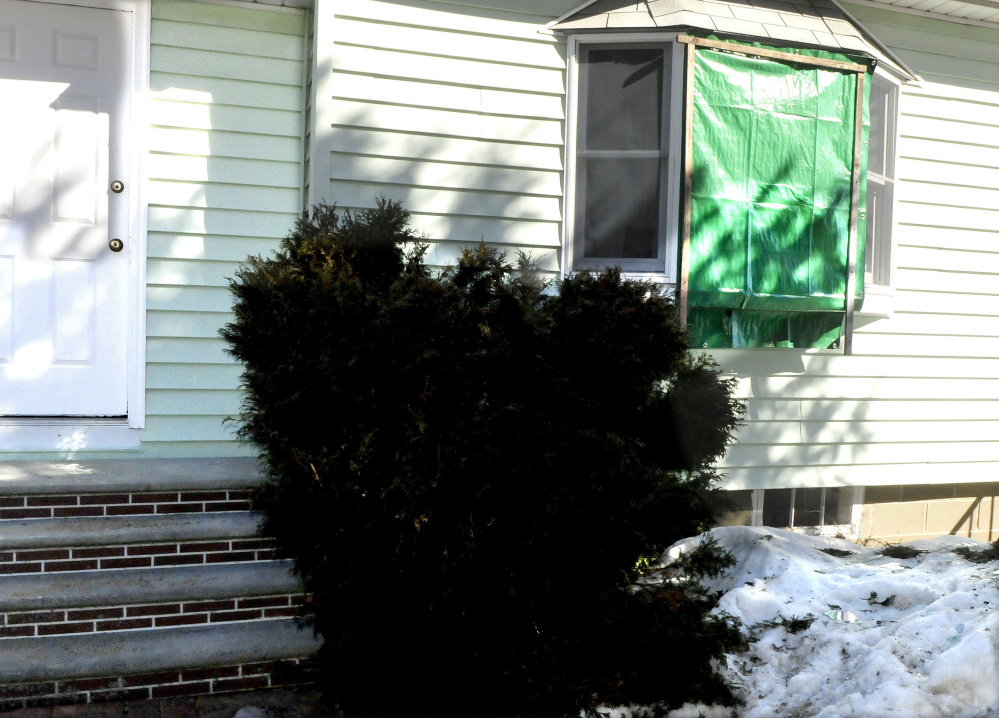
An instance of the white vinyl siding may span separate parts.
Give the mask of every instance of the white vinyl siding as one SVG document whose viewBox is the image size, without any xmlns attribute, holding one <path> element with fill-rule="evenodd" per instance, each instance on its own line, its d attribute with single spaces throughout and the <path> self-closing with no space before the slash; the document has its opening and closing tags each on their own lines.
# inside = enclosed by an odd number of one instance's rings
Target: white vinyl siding
<svg viewBox="0 0 999 718">
<path fill-rule="evenodd" d="M 281 12 L 166 0 L 154 0 L 152 25 L 148 213 L 146 426 L 142 438 L 142 454 L 152 456 L 183 457 L 248 454 L 251 449 L 233 442 L 232 426 L 223 424 L 224 418 L 239 411 L 239 367 L 225 352 L 217 331 L 232 318 L 228 280 L 249 254 L 269 254 L 290 229 L 303 206 L 303 89 L 306 19 L 303 12 Z"/>
<path fill-rule="evenodd" d="M 402 201 L 413 216 L 412 225 L 431 239 L 427 262 L 438 266 L 453 262 L 463 248 L 480 243 L 527 251 L 552 273 L 559 269 L 564 121 L 564 42 L 538 31 L 555 16 L 529 14 L 530 2 L 505 11 L 431 2 L 402 5 L 374 0 L 335 0 L 334 9 L 332 60 L 332 170 L 327 201 L 352 209 L 372 207 L 379 196 Z"/>
<path fill-rule="evenodd" d="M 894 314 L 888 318 L 858 317 L 853 356 L 804 355 L 786 350 L 718 351 L 714 356 L 738 383 L 740 395 L 748 399 L 747 425 L 722 465 L 729 488 L 993 482 L 999 469 L 999 344 L 999 146 L 999 31 L 940 21 L 863 6 L 848 6 L 852 13 L 924 78 L 920 86 L 903 86 L 900 102 Z"/>
</svg>

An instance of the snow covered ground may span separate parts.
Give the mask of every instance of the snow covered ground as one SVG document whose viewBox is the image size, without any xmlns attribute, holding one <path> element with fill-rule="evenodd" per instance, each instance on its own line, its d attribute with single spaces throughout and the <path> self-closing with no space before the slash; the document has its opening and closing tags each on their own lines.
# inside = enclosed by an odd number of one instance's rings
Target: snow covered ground
<svg viewBox="0 0 999 718">
<path fill-rule="evenodd" d="M 999 713 L 999 562 L 975 564 L 953 552 L 959 546 L 986 549 L 989 544 L 953 536 L 907 544 L 926 552 L 905 561 L 880 555 L 877 547 L 862 547 L 841 539 L 807 536 L 772 528 L 728 527 L 710 531 L 721 547 L 732 553 L 738 563 L 708 584 L 708 588 L 725 592 L 718 607 L 743 621 L 753 643 L 747 653 L 729 656 L 723 672 L 746 701 L 734 714 L 742 718 L 804 717 L 842 718 L 976 718 Z M 732 711 L 689 707 L 672 713 L 676 716 L 730 716 Z M 676 544 L 668 553 L 690 552 L 703 538 L 695 537 Z M 849 551 L 851 555 L 836 557 L 821 549 Z"/>
</svg>

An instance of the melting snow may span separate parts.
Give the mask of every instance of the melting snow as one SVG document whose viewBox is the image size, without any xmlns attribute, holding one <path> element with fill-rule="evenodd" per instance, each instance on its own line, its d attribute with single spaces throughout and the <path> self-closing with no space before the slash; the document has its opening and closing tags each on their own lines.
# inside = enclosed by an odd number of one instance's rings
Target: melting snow
<svg viewBox="0 0 999 718">
<path fill-rule="evenodd" d="M 878 548 L 862 547 L 841 539 L 807 536 L 773 528 L 725 527 L 710 532 L 721 547 L 732 553 L 738 563 L 707 585 L 710 590 L 724 592 L 718 608 L 742 620 L 753 641 L 747 653 L 728 656 L 722 671 L 746 702 L 734 713 L 741 718 L 806 717 L 829 718 L 977 718 L 999 712 L 999 562 L 973 564 L 952 551 L 961 545 L 983 550 L 987 543 L 951 536 L 907 544 L 925 552 L 905 561 L 880 555 Z M 730 715 L 732 711 L 690 706 L 670 714 L 675 718 Z M 704 537 L 696 537 L 679 542 L 666 553 L 671 556 L 692 550 Z M 808 627 L 792 633 L 785 624 L 795 619 L 813 619 Z M 821 549 L 849 550 L 852 555 L 836 558 Z"/>
</svg>

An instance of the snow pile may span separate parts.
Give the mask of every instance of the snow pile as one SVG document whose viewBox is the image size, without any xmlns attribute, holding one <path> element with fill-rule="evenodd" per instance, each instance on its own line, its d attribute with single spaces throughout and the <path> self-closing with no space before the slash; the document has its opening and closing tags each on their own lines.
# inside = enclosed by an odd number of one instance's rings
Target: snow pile
<svg viewBox="0 0 999 718">
<path fill-rule="evenodd" d="M 721 547 L 732 553 L 738 563 L 707 585 L 710 590 L 725 592 L 718 607 L 743 621 L 753 643 L 747 653 L 729 656 L 722 672 L 744 698 L 746 705 L 735 713 L 742 718 L 804 717 L 839 718 L 972 718 L 999 711 L 999 563 L 973 564 L 952 551 L 959 546 L 986 549 L 985 543 L 953 536 L 907 544 L 925 552 L 905 561 L 880 555 L 877 548 L 866 548 L 840 539 L 807 536 L 772 528 L 726 527 L 709 532 Z M 673 557 L 696 548 L 702 536 L 676 543 L 667 553 Z M 843 558 L 825 553 L 823 549 L 851 552 Z"/>
</svg>

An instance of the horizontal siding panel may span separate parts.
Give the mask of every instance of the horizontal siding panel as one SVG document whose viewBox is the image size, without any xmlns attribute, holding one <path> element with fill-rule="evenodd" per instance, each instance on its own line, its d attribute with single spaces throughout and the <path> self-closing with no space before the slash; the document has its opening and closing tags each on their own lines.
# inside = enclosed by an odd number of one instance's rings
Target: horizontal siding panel
<svg viewBox="0 0 999 718">
<path fill-rule="evenodd" d="M 233 416 L 239 414 L 243 393 L 239 391 L 230 391 L 150 390 L 146 392 L 146 406 L 148 414 L 162 416 L 170 415 L 183 416 L 187 415 L 222 416 Z"/>
<path fill-rule="evenodd" d="M 432 245 L 427 254 L 426 263 L 438 266 L 455 265 L 464 250 L 472 246 L 477 246 L 478 243 L 448 242 L 439 242 Z M 523 247 L 524 251 L 536 262 L 540 270 L 547 272 L 557 272 L 559 268 L 559 259 L 560 251 L 552 249 L 531 247 Z M 511 262 L 516 260 L 515 253 L 507 251 L 507 260 Z M 506 249 L 500 245 L 501 250 Z"/>
<path fill-rule="evenodd" d="M 301 87 L 302 69 L 300 61 L 229 54 L 224 52 L 209 52 L 176 47 L 153 45 L 151 49 L 151 64 L 158 71 L 179 75 L 185 75 Z"/>
<path fill-rule="evenodd" d="M 915 423 L 915 419 L 925 418 L 932 421 L 994 422 L 999 420 L 999 400 L 882 400 L 775 399 L 753 398 L 745 402 L 747 419 L 763 422 L 853 422 L 857 421 L 874 422 L 902 422 Z"/>
<path fill-rule="evenodd" d="M 183 128 L 201 130 L 218 130 L 293 137 L 299 140 L 301 133 L 301 114 L 294 110 L 279 110 L 228 106 L 215 103 L 210 104 L 157 100 L 153 100 L 150 104 L 149 123 L 155 126 Z"/>
<path fill-rule="evenodd" d="M 152 414 L 148 416 L 143 434 L 143 440 L 153 442 L 169 441 L 173 442 L 184 441 L 229 441 L 236 439 L 234 435 L 237 427 L 230 423 L 223 423 L 225 416 L 160 416 Z"/>
<path fill-rule="evenodd" d="M 859 354 L 898 356 L 949 357 L 959 358 L 966 357 L 992 357 L 999 356 L 999 337 L 920 336 L 897 334 L 856 333 L 854 337 L 854 352 Z"/>
<path fill-rule="evenodd" d="M 150 233 L 147 243 L 148 256 L 157 258 L 178 259 L 204 259 L 218 261 L 231 261 L 242 262 L 252 255 L 271 256 L 280 244 L 277 239 L 263 238 L 199 236 L 195 235 L 175 235 L 156 233 Z"/>
<path fill-rule="evenodd" d="M 340 127 L 333 134 L 332 148 L 334 152 L 384 156 L 394 158 L 449 162 L 459 159 L 463 162 L 488 166 L 559 171 L 563 169 L 560 147 L 508 143 L 473 139 L 463 139 L 370 129 Z"/>
<path fill-rule="evenodd" d="M 215 25 L 195 24 L 190 22 L 161 19 L 153 24 L 151 33 L 152 45 L 163 45 L 194 50 L 225 52 L 235 55 L 251 55 L 297 61 L 302 61 L 304 54 L 303 38 L 298 34 L 291 35 L 275 32 Z"/>
<path fill-rule="evenodd" d="M 987 147 L 971 144 L 961 144 L 955 136 L 948 141 L 941 139 L 930 139 L 901 137 L 899 141 L 899 153 L 902 158 L 913 158 L 965 166 L 974 166 L 990 168 L 999 168 L 999 148 Z"/>
<path fill-rule="evenodd" d="M 518 38 L 475 35 L 463 29 L 459 30 L 431 25 L 425 27 L 403 26 L 366 20 L 359 21 L 338 15 L 334 28 L 335 42 L 375 48 L 390 49 L 420 54 L 429 54 L 559 70 L 565 70 L 565 60 L 559 46 L 549 41 L 539 41 L 538 37 Z"/>
<path fill-rule="evenodd" d="M 932 289 L 940 293 L 954 292 L 966 294 L 980 294 L 999 295 L 999 279 L 993 275 L 987 274 L 975 274 L 968 272 L 940 272 L 930 269 L 899 267 L 895 273 L 897 288 L 906 289 L 927 290 Z M 974 302 L 968 302 L 969 310 L 974 306 Z"/>
<path fill-rule="evenodd" d="M 151 285 L 168 285 L 211 286 L 228 287 L 228 278 L 233 277 L 240 265 L 234 262 L 187 261 L 179 260 L 151 259 L 148 264 L 147 273 L 147 282 Z"/>
<path fill-rule="evenodd" d="M 564 91 L 563 70 L 526 67 L 483 61 L 457 59 L 336 44 L 331 52 L 334 71 L 373 75 L 438 83 L 449 85 L 463 85 L 504 90 L 562 95 Z"/>
<path fill-rule="evenodd" d="M 150 78 L 151 97 L 165 99 L 202 101 L 207 97 L 210 102 L 226 105 L 267 108 L 281 110 L 300 107 L 302 102 L 302 84 L 292 85 L 265 84 L 261 82 L 229 80 L 211 77 L 172 74 L 156 66 Z"/>
<path fill-rule="evenodd" d="M 986 188 L 999 186 L 999 168 L 959 165 L 948 162 L 932 160 L 910 159 L 902 157 L 897 164 L 898 176 L 902 181 L 911 180 L 923 182 L 933 182 L 961 187 L 971 187 Z"/>
<path fill-rule="evenodd" d="M 213 156 L 260 160 L 289 161 L 291 157 L 296 157 L 300 142 L 297 138 L 281 137 L 242 133 L 164 128 L 151 128 L 149 132 L 149 148 L 151 152 L 208 157 Z"/>
<path fill-rule="evenodd" d="M 907 85 L 902 88 L 903 97 L 917 96 L 922 97 L 931 97 L 946 100 L 958 100 L 988 105 L 994 105 L 999 104 L 996 92 L 980 88 L 970 84 L 964 85 L 952 82 L 936 82 L 925 78 L 917 85 Z M 995 33 L 993 29 L 991 42 L 995 43 Z M 934 37 L 938 36 L 938 30 L 933 33 Z M 967 26 L 962 30 L 968 30 Z"/>
<path fill-rule="evenodd" d="M 965 123 L 974 123 L 999 130 L 999 124 L 997 116 L 999 112 L 999 99 L 991 97 L 989 101 L 970 102 L 959 98 L 934 96 L 921 93 L 907 93 L 902 101 L 904 114 L 907 116 L 953 120 Z"/>
<path fill-rule="evenodd" d="M 186 364 L 235 364 L 235 360 L 224 351 L 227 345 L 222 339 L 162 338 L 153 337 L 146 340 L 147 361 L 154 364 L 159 363 Z"/>
<path fill-rule="evenodd" d="M 334 126 L 361 127 L 386 130 L 395 130 L 410 133 L 449 135 L 451 136 L 559 146 L 562 142 L 562 123 L 554 121 L 500 117 L 440 110 L 363 103 L 346 100 L 336 100 L 331 107 L 331 121 Z"/>
<path fill-rule="evenodd" d="M 477 165 L 440 163 L 339 154 L 334 154 L 332 158 L 332 176 L 333 180 L 368 182 L 381 182 L 431 188 L 439 188 L 505 192 L 561 198 L 561 172 L 500 168 Z"/>
<path fill-rule="evenodd" d="M 987 252 L 965 251 L 936 248 L 899 246 L 896 253 L 898 266 L 907 268 L 928 269 L 947 272 L 963 272 L 979 274 L 999 274 L 999 233 L 991 235 L 996 243 L 995 251 Z"/>
<path fill-rule="evenodd" d="M 906 247 L 942 248 L 957 251 L 984 252 L 999 252 L 999 228 L 993 231 L 982 230 L 939 229 L 907 225 L 900 225 L 896 231 L 897 243 Z"/>
<path fill-rule="evenodd" d="M 147 157 L 146 167 L 151 178 L 163 180 L 180 180 L 192 182 L 218 182 L 236 185 L 252 185 L 274 187 L 299 190 L 301 170 L 301 166 L 299 162 L 258 160 L 211 156 L 194 156 L 153 153 Z"/>
<path fill-rule="evenodd" d="M 240 387 L 240 377 L 243 370 L 242 365 L 234 363 L 224 364 L 196 364 L 188 362 L 168 363 L 149 363 L 146 370 L 146 390 L 166 389 L 191 390 L 235 390 Z"/>
<path fill-rule="evenodd" d="M 150 205 L 219 210 L 242 210 L 272 213 L 283 213 L 296 216 L 300 207 L 300 192 L 298 188 L 293 189 L 244 185 L 229 185 L 216 182 L 202 183 L 151 180 L 147 185 L 148 191 L 147 197 Z"/>
<path fill-rule="evenodd" d="M 999 296 L 974 295 L 949 292 L 928 291 L 934 289 L 932 282 L 919 291 L 897 291 L 895 306 L 897 311 L 916 312 L 936 312 L 946 314 L 966 314 L 972 316 L 994 316 L 999 315 Z"/>
<path fill-rule="evenodd" d="M 157 0 L 153 3 L 152 14 L 154 27 L 159 19 L 218 26 L 224 28 L 235 28 L 253 30 L 264 28 L 268 31 L 303 36 L 306 26 L 305 13 L 278 13 L 267 10 L 261 10 L 204 3 L 194 3 L 177 0 Z"/>
<path fill-rule="evenodd" d="M 737 440 L 741 446 L 783 444 L 898 443 L 915 442 L 962 442 L 995 441 L 999 434 L 999 421 L 759 421 L 755 421 L 739 430 Z"/>
<path fill-rule="evenodd" d="M 400 80 L 337 72 L 334 84 L 335 97 L 362 101 L 444 109 L 528 118 L 536 118 L 560 120 L 564 119 L 562 96 L 555 95 L 542 95 L 422 82 Z"/>
<path fill-rule="evenodd" d="M 148 213 L 148 224 L 150 232 L 224 235 L 241 236 L 262 236 L 284 237 L 293 226 L 298 215 L 246 211 L 187 209 L 150 206 Z"/>
<path fill-rule="evenodd" d="M 957 119 L 953 120 L 905 116 L 900 119 L 899 130 L 903 135 L 924 138 L 944 138 L 948 140 L 958 141 L 963 144 L 980 145 L 986 147 L 999 147 L 999 127 L 982 125 L 962 121 Z"/>
<path fill-rule="evenodd" d="M 839 353 L 803 354 L 791 349 L 729 349 L 711 351 L 711 355 L 723 370 L 723 377 L 734 376 L 752 377 L 762 375 L 833 377 L 853 378 L 906 377 L 919 379 L 985 377 L 999 377 L 999 358 L 953 358 L 908 357 L 900 361 L 897 357 L 881 356 L 845 356 Z M 879 320 L 874 326 L 888 325 L 892 320 Z"/>
<path fill-rule="evenodd" d="M 902 182 L 899 186 L 899 200 L 906 202 L 931 204 L 938 206 L 945 206 L 949 214 L 950 208 L 966 208 L 985 209 L 993 211 L 999 210 L 999 189 L 987 189 L 964 186 L 955 186 L 933 182 Z M 998 212 L 993 218 L 999 218 Z"/>
<path fill-rule="evenodd" d="M 724 470 L 725 478 L 721 483 L 722 488 L 731 490 L 746 489 L 833 486 L 880 486 L 904 484 L 933 484 L 994 482 L 999 474 L 999 461 L 983 462 L 952 462 L 880 464 L 867 466 L 798 465 L 728 468 Z"/>
<path fill-rule="evenodd" d="M 225 313 L 170 311 L 148 310 L 147 315 L 147 337 L 178 338 L 218 338 L 220 329 L 226 324 L 233 321 L 234 315 L 230 313 Z"/>
<path fill-rule="evenodd" d="M 776 375 L 737 379 L 737 397 L 832 399 L 865 400 L 870 398 L 887 399 L 931 399 L 958 400 L 999 399 L 999 378 L 927 379 L 899 377 L 861 378 L 826 377 L 805 375 L 799 376 L 788 376 Z"/>
<path fill-rule="evenodd" d="M 538 42 L 557 43 L 559 38 L 538 33 L 538 25 L 556 19 L 558 15 L 542 14 L 537 10 L 539 6 L 536 0 L 521 0 L 520 5 L 530 9 L 530 17 L 516 17 L 513 9 L 517 6 L 513 1 L 505 3 L 506 12 L 486 10 L 480 7 L 467 14 L 455 12 L 454 5 L 416 0 L 403 5 L 372 0 L 350 0 L 338 3 L 336 16 L 378 21 L 380 23 L 455 30 L 475 35 L 517 38 Z M 566 11 L 573 9 L 567 5 Z"/>
<path fill-rule="evenodd" d="M 719 467 L 724 470 L 729 467 L 778 466 L 856 465 L 948 462 L 959 456 L 962 461 L 980 461 L 999 462 L 999 442 L 993 442 L 887 443 L 883 444 L 873 443 L 816 444 L 797 445 L 779 444 L 770 446 L 754 445 L 732 445 Z"/>
<path fill-rule="evenodd" d="M 947 337 L 966 336 L 999 337 L 999 317 L 932 314 L 909 314 L 896 311 L 890 318 L 877 321 L 858 330 L 858 333 L 871 334 L 907 334 L 940 337 L 945 341 Z"/>
<path fill-rule="evenodd" d="M 933 52 L 910 49 L 905 50 L 905 60 L 921 74 L 928 74 L 943 78 L 971 79 L 988 78 L 994 82 L 996 78 L 995 71 L 995 62 L 982 58 L 969 58 L 940 54 Z M 999 82 L 995 86 L 999 91 Z"/>
<path fill-rule="evenodd" d="M 147 311 L 162 310 L 166 311 L 209 312 L 231 312 L 233 304 L 233 295 L 227 287 L 156 286 L 148 286 L 146 291 L 147 303 Z"/>
<path fill-rule="evenodd" d="M 253 457 L 259 455 L 259 450 L 251 444 L 232 441 L 223 442 L 213 441 L 164 442 L 143 441 L 142 452 L 144 458 L 178 458 Z"/>
<path fill-rule="evenodd" d="M 948 29 L 947 24 L 937 22 L 935 26 L 936 42 L 934 46 L 938 51 L 954 56 L 975 59 L 991 58 L 991 62 L 999 62 L 999 55 L 993 41 L 983 38 L 977 38 L 970 32 L 958 30 L 952 34 L 960 38 L 956 40 L 947 37 L 939 32 Z M 908 51 L 926 49 L 928 28 L 916 28 L 905 24 L 905 15 L 901 15 L 901 22 L 895 19 L 900 15 L 892 14 L 890 37 L 890 43 L 895 49 Z"/>
<path fill-rule="evenodd" d="M 513 218 L 557 222 L 561 220 L 561 201 L 557 198 L 546 198 L 521 195 L 436 189 L 432 190 L 396 185 L 384 185 L 333 180 L 330 184 L 330 197 L 336 198 L 339 203 L 349 206 L 362 206 L 380 196 L 402 201 L 408 210 L 437 214 Z"/>
</svg>

